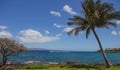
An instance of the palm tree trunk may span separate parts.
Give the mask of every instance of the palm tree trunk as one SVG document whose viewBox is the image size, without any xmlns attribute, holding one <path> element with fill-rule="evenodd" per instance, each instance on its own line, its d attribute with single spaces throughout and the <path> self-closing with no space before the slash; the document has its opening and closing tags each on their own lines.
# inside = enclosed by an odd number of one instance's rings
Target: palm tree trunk
<svg viewBox="0 0 120 70">
<path fill-rule="evenodd" d="M 94 34 L 95 38 L 96 38 L 100 48 L 100 52 L 101 51 L 105 61 L 106 65 L 106 67 L 112 67 L 112 65 L 108 59 L 102 47 L 102 45 L 97 34 L 96 33 L 95 29 L 93 28 L 92 30 Z"/>
</svg>

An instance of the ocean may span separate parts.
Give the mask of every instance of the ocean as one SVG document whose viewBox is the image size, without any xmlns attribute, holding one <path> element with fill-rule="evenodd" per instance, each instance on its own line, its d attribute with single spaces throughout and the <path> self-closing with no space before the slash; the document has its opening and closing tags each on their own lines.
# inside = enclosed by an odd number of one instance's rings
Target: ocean
<svg viewBox="0 0 120 70">
<path fill-rule="evenodd" d="M 28 51 L 30 52 L 22 53 L 21 53 L 17 56 L 15 56 L 9 57 L 9 61 L 12 62 L 19 62 L 32 61 L 47 62 L 58 62 L 56 63 L 65 62 L 74 62 L 84 64 L 98 64 L 105 63 L 101 53 L 97 52 L 60 52 L 48 51 L 50 52 L 46 51 Z M 120 53 L 107 53 L 107 55 L 109 59 L 111 62 L 111 63 L 116 64 L 120 64 Z"/>
</svg>

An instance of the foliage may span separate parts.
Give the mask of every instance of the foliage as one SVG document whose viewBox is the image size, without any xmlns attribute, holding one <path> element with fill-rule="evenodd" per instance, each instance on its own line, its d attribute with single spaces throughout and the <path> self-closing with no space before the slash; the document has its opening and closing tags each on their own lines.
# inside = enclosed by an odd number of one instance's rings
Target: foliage
<svg viewBox="0 0 120 70">
<path fill-rule="evenodd" d="M 111 52 L 118 53 L 120 52 L 120 48 L 107 48 L 103 51 L 107 52 Z M 99 49 L 98 52 L 101 52 Z"/>
<path fill-rule="evenodd" d="M 95 0 L 86 0 L 82 2 L 81 3 L 83 10 L 82 12 L 83 16 L 84 17 L 80 16 L 77 16 L 77 15 L 72 18 L 68 19 L 71 21 L 68 23 L 69 26 L 74 25 L 76 25 L 76 28 L 72 29 L 69 33 L 68 31 L 68 35 L 71 35 L 73 32 L 76 36 L 77 34 L 78 36 L 79 32 L 84 31 L 86 31 L 86 37 L 87 39 L 89 35 L 91 30 L 94 28 L 109 28 L 110 24 L 112 26 L 116 26 L 116 23 L 111 20 L 120 20 L 120 11 L 115 11 L 114 6 L 113 8 L 113 4 L 105 3 L 101 3 L 101 0 L 96 0 L 96 2 L 93 1 Z"/>
<path fill-rule="evenodd" d="M 23 52 L 27 51 L 27 47 L 26 49 L 23 45 L 16 41 L 8 38 L 0 38 L 0 52 L 3 63 L 3 65 L 6 64 L 7 61 L 9 56 L 13 56 L 17 55 L 21 52 Z"/>
<path fill-rule="evenodd" d="M 85 66 L 81 65 L 77 65 L 77 68 L 74 64 L 71 68 L 71 65 L 66 65 L 62 64 L 64 65 L 54 64 L 28 64 L 28 65 L 15 69 L 18 70 L 119 70 L 120 66 L 115 66 L 111 68 L 105 68 L 104 66 L 100 65 L 96 66 L 96 67 L 89 65 L 83 65 Z M 61 66 L 62 66 L 62 67 L 61 68 Z M 82 66 L 83 66 L 83 67 L 82 68 Z"/>
</svg>

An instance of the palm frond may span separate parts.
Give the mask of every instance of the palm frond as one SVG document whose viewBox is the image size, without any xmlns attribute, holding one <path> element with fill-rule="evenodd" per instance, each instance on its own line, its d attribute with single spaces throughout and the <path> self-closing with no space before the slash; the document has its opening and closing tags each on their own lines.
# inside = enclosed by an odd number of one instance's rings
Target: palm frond
<svg viewBox="0 0 120 70">
<path fill-rule="evenodd" d="M 101 0 L 95 0 L 97 1 L 91 0 L 83 0 L 85 1 L 81 2 L 82 8 L 83 10 L 82 11 L 83 17 L 79 16 L 74 16 L 73 18 L 69 19 L 70 21 L 68 24 L 69 26 L 74 25 L 76 26 L 74 29 L 67 33 L 70 35 L 73 34 L 78 35 L 80 31 L 86 31 L 86 37 L 87 39 L 90 33 L 91 29 L 96 28 L 109 28 L 109 26 L 114 26 L 114 27 L 116 26 L 115 22 L 111 22 L 115 20 L 120 20 L 120 11 L 115 11 L 114 6 L 113 8 L 113 4 L 107 3 L 102 3 Z M 78 27 L 80 28 L 77 28 Z"/>
<path fill-rule="evenodd" d="M 73 18 L 69 19 L 71 21 L 67 23 L 68 25 L 69 26 L 74 25 L 74 24 L 79 26 L 83 26 L 84 24 L 84 26 L 88 25 L 88 24 L 87 20 L 78 16 L 74 16 Z"/>
<path fill-rule="evenodd" d="M 81 32 L 82 28 L 80 27 L 76 27 L 74 30 L 74 34 L 77 35 Z"/>
<path fill-rule="evenodd" d="M 108 26 L 109 25 L 116 27 L 118 25 L 116 23 L 112 22 L 108 22 Z"/>
<path fill-rule="evenodd" d="M 120 11 L 115 11 L 117 12 L 114 12 L 107 14 L 107 19 L 111 20 L 115 19 L 120 20 Z"/>
<path fill-rule="evenodd" d="M 87 28 L 86 33 L 86 37 L 87 39 L 90 33 L 90 28 Z"/>
<path fill-rule="evenodd" d="M 70 26 L 74 25 L 75 22 L 71 22 L 73 21 L 69 22 L 68 21 L 67 25 Z"/>
<path fill-rule="evenodd" d="M 73 35 L 74 30 L 73 29 L 70 31 L 66 33 L 70 36 L 72 33 Z"/>
<path fill-rule="evenodd" d="M 105 3 L 104 2 L 101 6 L 101 11 L 104 12 L 111 12 L 115 10 L 113 6 L 113 4 Z"/>
<path fill-rule="evenodd" d="M 67 34 L 70 36 L 72 34 L 78 35 L 81 31 L 87 29 L 83 27 L 75 27 L 75 28 L 68 32 Z"/>
</svg>

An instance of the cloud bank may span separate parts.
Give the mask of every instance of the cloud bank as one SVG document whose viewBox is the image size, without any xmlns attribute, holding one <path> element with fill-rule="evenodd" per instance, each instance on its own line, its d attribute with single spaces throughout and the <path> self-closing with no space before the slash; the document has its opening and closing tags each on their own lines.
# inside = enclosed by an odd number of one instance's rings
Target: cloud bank
<svg viewBox="0 0 120 70">
<path fill-rule="evenodd" d="M 17 38 L 19 38 L 19 40 L 25 43 L 42 43 L 55 41 L 61 39 L 61 36 L 55 35 L 57 36 L 45 36 L 40 32 L 32 29 L 29 29 L 25 30 L 20 31 L 19 35 L 20 34 L 21 35 Z"/>
</svg>

